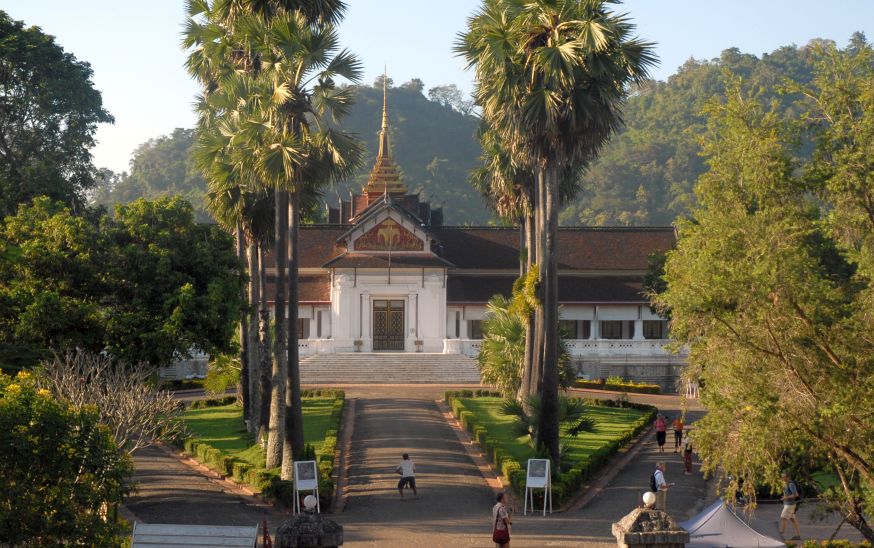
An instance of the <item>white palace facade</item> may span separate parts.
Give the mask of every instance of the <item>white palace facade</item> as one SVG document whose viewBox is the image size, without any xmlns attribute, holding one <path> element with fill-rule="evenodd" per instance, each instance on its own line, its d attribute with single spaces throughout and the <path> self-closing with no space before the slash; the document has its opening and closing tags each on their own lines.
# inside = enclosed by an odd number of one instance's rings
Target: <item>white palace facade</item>
<svg viewBox="0 0 874 548">
<path fill-rule="evenodd" d="M 329 223 L 301 227 L 299 245 L 299 317 L 300 355 L 364 352 L 414 352 L 477 355 L 487 301 L 497 293 L 509 296 L 513 282 L 519 275 L 519 228 L 442 226 L 442 209 L 434 209 L 415 194 L 407 193 L 391 155 L 387 113 L 384 106 L 379 152 L 367 185 L 356 195 L 329 210 Z M 671 227 L 631 228 L 559 228 L 559 293 L 562 325 L 569 335 L 568 348 L 581 375 L 595 378 L 613 375 L 670 385 L 683 359 L 666 351 L 668 323 L 651 310 L 642 286 L 650 255 L 671 248 L 676 237 Z"/>
</svg>

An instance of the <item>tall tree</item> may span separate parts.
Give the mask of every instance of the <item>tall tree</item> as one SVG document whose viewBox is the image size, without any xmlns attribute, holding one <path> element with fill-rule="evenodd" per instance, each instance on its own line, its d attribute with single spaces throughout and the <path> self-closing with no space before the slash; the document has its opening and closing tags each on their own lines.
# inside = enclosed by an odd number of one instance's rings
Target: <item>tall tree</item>
<svg viewBox="0 0 874 548">
<path fill-rule="evenodd" d="M 114 118 L 103 108 L 101 94 L 93 87 L 91 66 L 66 52 L 38 27 L 26 28 L 23 22 L 12 19 L 0 9 L 0 143 L 0 217 L 15 213 L 18 204 L 28 203 L 36 196 L 44 195 L 63 202 L 75 211 L 79 211 L 84 202 L 84 192 L 94 185 L 94 171 L 89 150 L 95 143 L 94 134 L 99 123 L 112 123 Z"/>
<path fill-rule="evenodd" d="M 306 203 L 315 190 L 332 178 L 349 173 L 360 157 L 360 148 L 352 138 L 329 125 L 346 112 L 351 101 L 351 89 L 335 87 L 334 78 L 340 77 L 356 82 L 360 75 L 360 64 L 348 51 L 339 51 L 338 40 L 332 21 L 339 19 L 346 6 L 340 2 L 268 2 L 251 6 L 216 2 L 212 16 L 208 4 L 192 5 L 191 16 L 205 15 L 207 27 L 191 19 L 188 46 L 196 46 L 199 51 L 211 51 L 212 55 L 197 55 L 189 65 L 199 72 L 223 54 L 224 64 L 238 69 L 213 82 L 207 101 L 220 109 L 225 124 L 234 124 L 233 130 L 223 133 L 240 158 L 238 165 L 243 178 L 259 186 L 275 189 L 276 317 L 273 390 L 267 452 L 268 467 L 283 463 L 283 478 L 290 478 L 292 458 L 303 452 L 303 434 L 297 349 L 297 233 L 302 203 Z M 285 321 L 286 282 L 290 284 L 289 321 Z"/>
<path fill-rule="evenodd" d="M 695 186 L 698 203 L 691 220 L 681 222 L 678 248 L 668 253 L 665 269 L 668 290 L 655 300 L 671 312 L 673 335 L 690 346 L 688 377 L 700 382 L 702 402 L 709 410 L 694 438 L 708 471 L 721 470 L 735 478 L 744 478 L 743 488 L 733 479 L 726 486 L 730 494 L 740 489 L 753 498 L 756 483 L 779 489 L 780 471 L 800 455 L 836 473 L 840 485 L 825 495 L 869 541 L 874 538 L 867 516 L 872 515 L 870 492 L 874 485 L 874 439 L 871 426 L 874 422 L 874 363 L 871 345 L 871 274 L 866 269 L 866 244 L 874 230 L 865 214 L 871 166 L 859 152 L 874 143 L 870 129 L 874 75 L 870 45 L 861 53 L 833 51 L 825 57 L 813 88 L 803 87 L 816 113 L 817 152 L 813 162 L 797 162 L 798 119 L 782 120 L 774 104 L 763 106 L 758 89 L 750 92 L 732 77 L 725 99 L 710 104 L 707 138 L 702 142 L 710 169 Z"/>
<path fill-rule="evenodd" d="M 631 36 L 634 28 L 625 16 L 612 13 L 606 1 L 552 0 L 487 0 L 479 11 L 470 18 L 468 32 L 460 37 L 458 49 L 476 70 L 477 82 L 475 97 L 485 120 L 511 148 L 528 156 L 536 171 L 535 207 L 537 214 L 541 301 L 538 312 L 543 317 L 538 330 L 543 332 L 542 347 L 536 349 L 542 369 L 541 403 L 542 407 L 538 444 L 546 447 L 554 461 L 559 461 L 558 370 L 557 233 L 561 180 L 565 173 L 576 171 L 593 159 L 606 140 L 621 124 L 621 105 L 630 84 L 644 80 L 655 59 L 650 45 Z"/>
</svg>

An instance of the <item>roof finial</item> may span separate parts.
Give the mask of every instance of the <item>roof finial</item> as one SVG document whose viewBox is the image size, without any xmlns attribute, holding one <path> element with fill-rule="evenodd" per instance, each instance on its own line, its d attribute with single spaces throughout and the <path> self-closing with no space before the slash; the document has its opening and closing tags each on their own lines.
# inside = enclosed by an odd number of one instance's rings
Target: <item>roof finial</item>
<svg viewBox="0 0 874 548">
<path fill-rule="evenodd" d="M 384 77 L 383 81 L 384 93 L 383 109 L 382 126 L 383 131 L 388 129 L 387 101 L 387 83 L 388 79 L 387 74 L 387 65 L 384 69 Z"/>
</svg>

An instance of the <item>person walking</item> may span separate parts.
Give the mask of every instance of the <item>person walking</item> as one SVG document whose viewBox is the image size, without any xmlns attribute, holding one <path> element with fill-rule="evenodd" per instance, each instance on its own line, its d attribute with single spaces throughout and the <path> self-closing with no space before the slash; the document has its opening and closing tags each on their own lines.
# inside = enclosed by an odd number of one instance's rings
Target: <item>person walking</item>
<svg viewBox="0 0 874 548">
<path fill-rule="evenodd" d="M 782 475 L 782 479 L 784 483 L 783 496 L 782 495 L 783 508 L 780 517 L 780 521 L 779 530 L 781 537 L 784 535 L 787 522 L 791 522 L 797 534 L 789 540 L 800 540 L 801 536 L 798 522 L 796 516 L 797 505 L 800 498 L 800 492 L 796 484 L 792 481 L 789 473 L 784 471 Z"/>
<path fill-rule="evenodd" d="M 664 474 L 666 469 L 666 463 L 662 461 L 656 463 L 656 468 L 651 479 L 651 486 L 654 490 L 656 497 L 654 509 L 666 511 L 666 500 L 668 488 L 674 484 L 669 484 L 666 482 Z"/>
<path fill-rule="evenodd" d="M 496 496 L 496 504 L 492 507 L 493 525 L 493 532 L 492 539 L 498 548 L 510 548 L 510 527 L 512 523 L 510 515 L 512 514 L 507 508 L 505 504 L 505 494 L 502 492 Z"/>
<path fill-rule="evenodd" d="M 664 416 L 662 414 L 658 414 L 654 424 L 654 429 L 655 427 L 657 441 L 659 448 L 659 452 L 664 452 L 663 448 L 666 440 L 666 435 L 667 423 Z"/>
<path fill-rule="evenodd" d="M 692 452 L 693 452 L 691 440 L 687 438 L 687 439 L 683 453 L 684 469 L 685 475 L 692 475 Z"/>
<path fill-rule="evenodd" d="M 674 453 L 679 452 L 682 446 L 682 442 L 684 429 L 684 422 L 679 414 L 673 421 L 672 426 L 674 433 L 675 448 Z"/>
<path fill-rule="evenodd" d="M 415 478 L 415 466 L 408 453 L 404 453 L 400 464 L 396 467 L 396 471 L 401 477 L 398 483 L 397 488 L 402 499 L 404 498 L 403 490 L 407 485 L 412 489 L 415 497 L 417 497 L 417 490 Z"/>
</svg>

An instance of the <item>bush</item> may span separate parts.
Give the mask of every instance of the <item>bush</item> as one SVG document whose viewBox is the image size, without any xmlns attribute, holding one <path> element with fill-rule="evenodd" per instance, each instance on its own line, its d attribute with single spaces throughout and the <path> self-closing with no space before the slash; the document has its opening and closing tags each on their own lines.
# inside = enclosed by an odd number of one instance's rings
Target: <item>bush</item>
<svg viewBox="0 0 874 548">
<path fill-rule="evenodd" d="M 218 407 L 232 404 L 237 402 L 236 396 L 227 396 L 227 397 L 204 399 L 191 402 L 189 407 L 192 409 L 200 409 L 212 407 Z"/>
<path fill-rule="evenodd" d="M 630 428 L 618 439 L 607 443 L 593 452 L 589 457 L 573 463 L 572 468 L 566 472 L 554 471 L 553 482 L 553 504 L 560 506 L 578 492 L 585 481 L 592 477 L 609 462 L 612 457 L 624 446 L 635 438 L 652 423 L 657 412 L 655 407 L 643 404 L 617 402 L 612 400 L 584 399 L 584 405 L 599 407 L 623 407 L 645 412 L 644 416 L 634 422 Z M 524 495 L 526 476 L 526 471 L 523 464 L 509 456 L 496 440 L 489 438 L 486 428 L 478 423 L 475 414 L 465 407 L 461 398 L 484 397 L 501 397 L 500 393 L 482 390 L 479 396 L 469 396 L 470 391 L 446 391 L 445 396 L 454 415 L 462 425 L 482 447 L 486 457 L 508 482 L 510 486 L 520 497 Z"/>
<path fill-rule="evenodd" d="M 38 389 L 31 375 L 22 371 L 14 379 L 0 373 L 0 493 L 0 543 L 4 546 L 118 546 L 121 524 L 100 514 L 100 507 L 114 508 L 128 491 L 132 465 L 129 457 L 119 449 L 108 428 L 100 423 L 98 413 L 92 408 L 75 409 L 53 397 L 46 389 Z"/>
<path fill-rule="evenodd" d="M 574 388 L 615 391 L 635 393 L 652 394 L 659 394 L 661 389 L 659 385 L 654 384 L 640 383 L 625 380 L 620 377 L 610 377 L 606 382 L 604 379 L 586 380 L 579 379 L 574 382 Z"/>
</svg>

